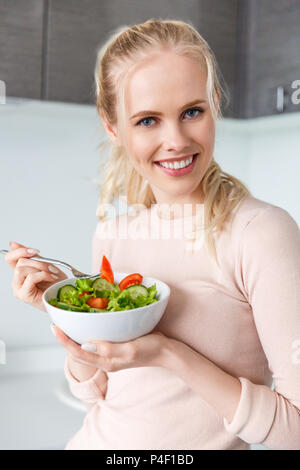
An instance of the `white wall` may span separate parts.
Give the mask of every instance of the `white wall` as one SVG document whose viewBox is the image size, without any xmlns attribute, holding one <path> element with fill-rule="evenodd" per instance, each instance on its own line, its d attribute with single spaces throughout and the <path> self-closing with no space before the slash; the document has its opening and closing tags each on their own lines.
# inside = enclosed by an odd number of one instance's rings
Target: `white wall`
<svg viewBox="0 0 300 470">
<path fill-rule="evenodd" d="M 13 240 L 41 250 L 41 255 L 65 260 L 84 272 L 91 272 L 91 238 L 97 222 L 96 211 L 98 191 L 95 181 L 98 173 L 99 152 L 97 146 L 105 134 L 94 106 L 8 98 L 6 105 L 0 106 L 0 140 L 1 144 L 0 171 L 0 203 L 1 215 L 0 248 L 9 249 L 8 241 Z M 256 197 L 278 205 L 288 210 L 300 225 L 299 185 L 300 161 L 299 155 L 300 143 L 300 113 L 248 120 L 225 119 L 217 124 L 215 157 L 224 170 L 242 179 Z M 8 348 L 24 346 L 54 345 L 56 340 L 50 333 L 48 316 L 13 297 L 11 285 L 12 273 L 4 258 L 0 259 L 1 291 L 0 339 L 4 340 Z"/>
<path fill-rule="evenodd" d="M 252 192 L 253 196 L 279 206 L 288 211 L 300 226 L 300 188 L 299 184 L 300 164 L 300 112 L 291 114 L 280 115 L 249 120 L 240 120 L 226 119 L 218 123 L 216 137 L 215 155 L 223 170 L 228 172 L 241 179 Z"/>
<path fill-rule="evenodd" d="M 85 272 L 89 273 L 91 268 L 91 237 L 97 221 L 96 212 L 97 192 L 94 180 L 98 167 L 98 156 L 96 147 L 99 143 L 102 130 L 99 126 L 95 107 L 89 106 L 27 100 L 14 100 L 14 103 L 0 106 L 0 139 L 1 143 L 0 172 L 0 204 L 1 214 L 0 247 L 9 250 L 9 241 L 12 240 L 41 250 L 41 255 L 64 260 Z M 55 344 L 55 340 L 49 329 L 49 321 L 47 315 L 14 298 L 11 287 L 12 271 L 2 258 L 0 263 L 2 310 L 0 317 L 0 336 L 9 347 Z"/>
</svg>

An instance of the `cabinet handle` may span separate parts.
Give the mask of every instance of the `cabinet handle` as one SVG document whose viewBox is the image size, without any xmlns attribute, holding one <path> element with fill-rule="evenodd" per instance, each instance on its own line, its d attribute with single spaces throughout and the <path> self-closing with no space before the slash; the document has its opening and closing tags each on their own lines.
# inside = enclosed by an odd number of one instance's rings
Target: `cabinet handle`
<svg viewBox="0 0 300 470">
<path fill-rule="evenodd" d="M 283 112 L 285 108 L 285 92 L 284 87 L 280 86 L 278 87 L 277 88 L 277 97 L 276 108 L 278 112 Z"/>
</svg>

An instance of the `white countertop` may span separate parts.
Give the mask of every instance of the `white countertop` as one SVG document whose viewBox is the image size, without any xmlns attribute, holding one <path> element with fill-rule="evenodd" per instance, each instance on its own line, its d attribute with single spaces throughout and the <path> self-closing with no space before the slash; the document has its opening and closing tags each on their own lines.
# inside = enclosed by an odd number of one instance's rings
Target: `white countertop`
<svg viewBox="0 0 300 470">
<path fill-rule="evenodd" d="M 80 428 L 85 415 L 82 409 L 66 406 L 68 391 L 62 395 L 63 386 L 66 382 L 62 372 L 56 371 L 49 371 L 40 373 L 1 376 L 0 381 L 0 450 L 39 450 L 54 449 L 63 450 L 69 440 Z M 64 397 L 64 401 L 59 397 L 58 392 Z"/>
<path fill-rule="evenodd" d="M 65 352 L 59 344 L 54 346 L 14 348 L 8 349 L 5 356 L 6 364 L 0 364 L 0 450 L 27 450 L 64 449 L 68 441 L 80 428 L 86 412 L 83 404 L 71 394 L 63 370 Z"/>
</svg>

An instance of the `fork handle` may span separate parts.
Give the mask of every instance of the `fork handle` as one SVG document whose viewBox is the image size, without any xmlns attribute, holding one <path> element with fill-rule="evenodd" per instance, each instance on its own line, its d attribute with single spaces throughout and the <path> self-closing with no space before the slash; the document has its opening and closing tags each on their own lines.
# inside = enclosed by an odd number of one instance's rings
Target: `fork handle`
<svg viewBox="0 0 300 470">
<path fill-rule="evenodd" d="M 63 262 L 59 260 L 48 258 L 40 256 L 32 256 L 28 259 L 38 260 L 44 262 L 49 262 L 55 264 L 60 265 L 67 268 L 68 269 L 72 272 L 72 267 L 67 263 Z M 8 250 L 2 249 L 1 248 L 0 253 L 5 254 L 9 252 Z"/>
<path fill-rule="evenodd" d="M 32 256 L 34 257 L 30 257 L 30 259 L 38 260 L 44 262 L 48 262 L 65 267 L 71 271 L 72 273 L 72 268 L 68 263 L 64 262 L 54 259 L 44 257 L 40 256 Z"/>
</svg>

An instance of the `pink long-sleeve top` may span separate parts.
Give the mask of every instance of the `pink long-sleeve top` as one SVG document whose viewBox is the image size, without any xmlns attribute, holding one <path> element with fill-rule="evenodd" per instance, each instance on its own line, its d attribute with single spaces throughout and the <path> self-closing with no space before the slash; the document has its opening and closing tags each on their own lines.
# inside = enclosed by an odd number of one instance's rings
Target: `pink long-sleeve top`
<svg viewBox="0 0 300 470">
<path fill-rule="evenodd" d="M 233 418 L 230 423 L 174 373 L 164 367 L 139 367 L 108 373 L 108 389 L 104 398 L 99 385 L 99 371 L 87 381 L 79 382 L 72 376 L 66 359 L 65 372 L 72 394 L 87 404 L 88 410 L 81 428 L 68 442 L 66 449 L 160 449 L 185 450 L 208 449 L 249 449 L 251 444 L 262 444 L 270 449 L 300 449 L 300 231 L 294 219 L 286 210 L 253 197 L 249 195 L 229 217 L 223 231 L 214 236 L 219 263 L 219 267 L 205 248 L 202 227 L 204 205 L 199 215 L 168 220 L 161 218 L 156 205 L 133 216 L 125 214 L 97 224 L 92 241 L 92 271 L 97 274 L 104 253 L 116 272 L 136 272 L 162 280 L 170 286 L 171 294 L 166 310 L 157 328 L 168 336 L 183 342 L 241 381 L 241 396 Z M 120 235 L 119 227 L 127 224 L 127 236 Z M 197 231 L 191 236 L 194 221 Z"/>
</svg>

